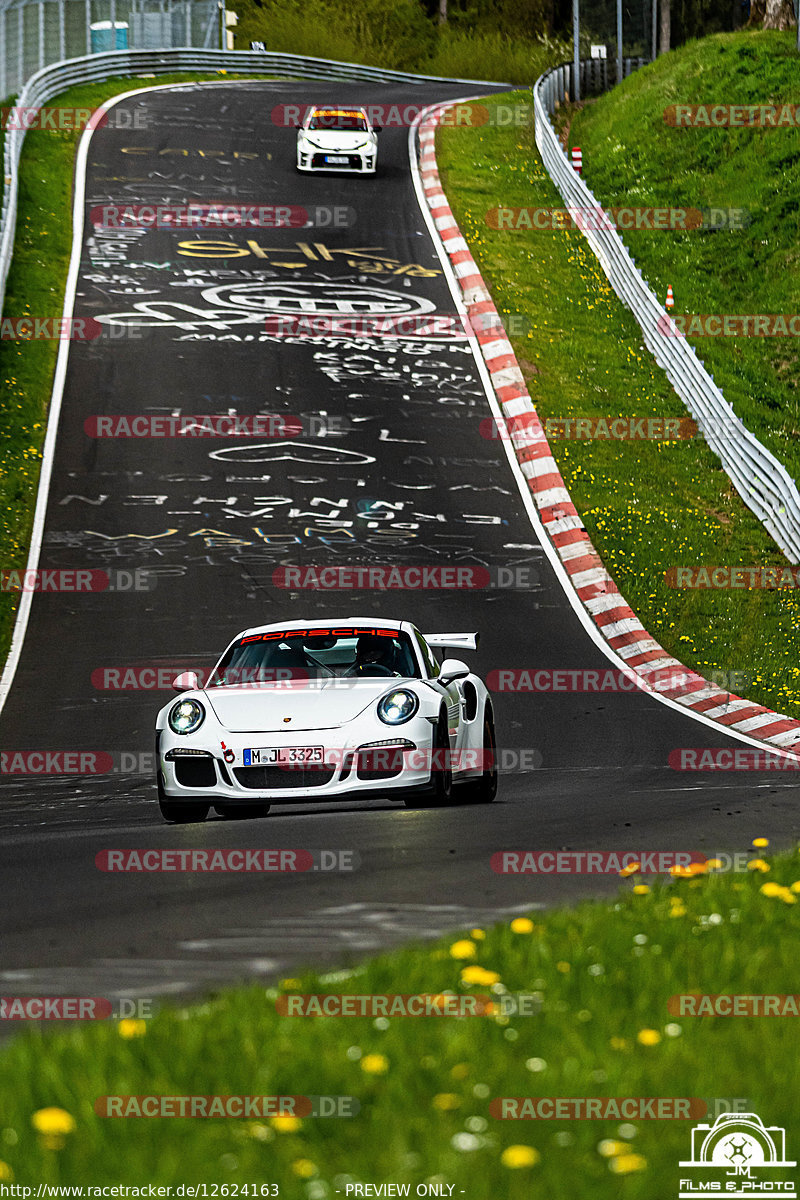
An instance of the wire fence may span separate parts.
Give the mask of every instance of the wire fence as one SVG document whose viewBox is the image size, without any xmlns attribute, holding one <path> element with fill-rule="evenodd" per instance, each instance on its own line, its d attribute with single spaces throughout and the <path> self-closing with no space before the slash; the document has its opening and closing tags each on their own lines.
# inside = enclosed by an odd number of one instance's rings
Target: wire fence
<svg viewBox="0 0 800 1200">
<path fill-rule="evenodd" d="M 220 45 L 222 22 L 219 0 L 0 0 L 0 99 L 4 100 L 18 93 L 29 78 L 48 64 L 90 54 L 116 50 L 191 47 L 215 49 Z"/>
</svg>

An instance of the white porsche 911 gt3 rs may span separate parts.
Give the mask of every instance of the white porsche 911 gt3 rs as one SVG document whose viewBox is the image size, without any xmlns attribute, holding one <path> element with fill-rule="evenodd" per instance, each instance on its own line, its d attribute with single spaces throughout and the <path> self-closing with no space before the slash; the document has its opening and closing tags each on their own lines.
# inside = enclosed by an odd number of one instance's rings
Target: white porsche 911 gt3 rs
<svg viewBox="0 0 800 1200">
<path fill-rule="evenodd" d="M 218 815 L 235 818 L 265 815 L 271 802 L 307 802 L 384 796 L 417 808 L 465 800 L 490 802 L 498 789 L 492 701 L 484 684 L 462 660 L 446 658 L 440 665 L 431 647 L 475 650 L 478 634 L 422 635 L 408 622 L 353 618 L 342 621 L 282 622 L 245 630 L 232 640 L 202 688 L 194 671 L 177 676 L 172 687 L 183 694 L 160 710 L 156 722 L 157 789 L 162 816 L 172 822 L 204 821 L 212 804 Z"/>
<path fill-rule="evenodd" d="M 314 106 L 308 112 L 297 136 L 297 169 L 305 172 L 330 170 L 361 174 L 374 174 L 376 170 L 379 126 L 372 125 L 365 108 L 335 108 Z"/>
</svg>

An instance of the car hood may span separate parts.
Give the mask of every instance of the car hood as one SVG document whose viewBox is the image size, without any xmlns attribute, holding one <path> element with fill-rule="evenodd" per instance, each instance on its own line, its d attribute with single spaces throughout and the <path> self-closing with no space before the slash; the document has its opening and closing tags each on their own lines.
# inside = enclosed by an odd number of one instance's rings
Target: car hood
<svg viewBox="0 0 800 1200">
<path fill-rule="evenodd" d="M 373 679 L 333 679 L 314 681 L 299 688 L 270 684 L 254 687 L 231 686 L 208 689 L 201 694 L 208 702 L 222 725 L 230 732 L 279 732 L 290 734 L 298 731 L 339 728 L 353 720 L 386 692 L 402 684 L 407 684 L 406 680 L 382 677 Z"/>
<path fill-rule="evenodd" d="M 362 146 L 369 141 L 371 135 L 365 131 L 351 131 L 331 130 L 309 131 L 302 131 L 302 133 L 310 143 L 326 151 L 339 151 L 348 152 Z"/>
</svg>

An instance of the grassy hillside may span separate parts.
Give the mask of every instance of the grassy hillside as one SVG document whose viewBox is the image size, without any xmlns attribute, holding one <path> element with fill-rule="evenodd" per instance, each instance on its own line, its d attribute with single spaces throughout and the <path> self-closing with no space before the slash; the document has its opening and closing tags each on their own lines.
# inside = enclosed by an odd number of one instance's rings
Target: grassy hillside
<svg viewBox="0 0 800 1200">
<path fill-rule="evenodd" d="M 675 591 L 664 582 L 669 567 L 699 563 L 756 565 L 785 563 L 775 542 L 743 503 L 705 441 L 554 441 L 551 449 L 601 558 L 645 626 L 675 657 L 732 690 L 794 716 L 800 716 L 800 677 L 796 649 L 800 617 L 798 590 Z M 630 312 L 615 296 L 582 234 L 576 229 L 495 229 L 486 216 L 498 207 L 561 208 L 563 203 L 543 168 L 530 126 L 515 128 L 490 123 L 479 128 L 441 128 L 436 138 L 441 178 L 457 219 L 500 312 L 521 317 L 529 332 L 510 335 L 533 401 L 543 419 L 681 417 L 687 411 L 641 341 L 641 330 Z M 684 258 L 700 245 L 727 262 L 734 234 L 686 234 Z M 581 132 L 574 139 L 596 171 L 598 154 Z M 651 244 L 659 237 L 664 253 L 679 253 L 673 233 L 653 233 Z M 501 96 L 503 105 L 530 102 L 530 91 Z M 751 229 L 738 235 L 737 252 L 747 260 Z M 622 203 L 647 203 L 646 199 L 625 193 Z M 764 47 L 771 41 L 756 33 L 753 44 Z M 659 136 L 675 139 L 676 133 L 665 126 Z M 736 351 L 729 342 L 718 351 Z M 682 285 L 672 276 L 680 297 Z M 680 63 L 680 54 L 665 60 Z"/>
<path fill-rule="evenodd" d="M 761 105 L 800 104 L 800 63 L 793 34 L 764 32 L 723 35 L 692 43 L 649 66 L 574 116 L 569 133 L 570 144 L 582 146 L 585 179 L 603 205 L 647 205 L 748 210 L 751 223 L 743 230 L 667 232 L 639 230 L 624 236 L 643 274 L 662 300 L 670 283 L 675 291 L 675 313 L 800 314 L 800 128 L 674 128 L 665 123 L 663 110 L 672 105 Z M 800 339 L 793 337 L 690 338 L 691 342 L 736 412 L 798 480 L 800 476 Z"/>
</svg>

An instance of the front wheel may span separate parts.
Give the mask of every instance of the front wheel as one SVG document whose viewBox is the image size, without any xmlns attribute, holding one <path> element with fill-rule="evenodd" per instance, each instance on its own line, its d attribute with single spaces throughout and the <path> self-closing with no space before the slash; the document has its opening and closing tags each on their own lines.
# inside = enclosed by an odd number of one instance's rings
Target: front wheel
<svg viewBox="0 0 800 1200">
<path fill-rule="evenodd" d="M 423 808 L 444 806 L 452 803 L 453 791 L 451 756 L 446 713 L 442 712 L 439 717 L 433 738 L 431 770 L 431 786 L 428 791 L 420 793 L 411 793 L 403 799 L 407 808 Z"/>
<path fill-rule="evenodd" d="M 498 788 L 498 772 L 495 729 L 492 712 L 488 707 L 484 714 L 482 746 L 483 774 L 477 779 L 468 781 L 460 786 L 460 790 L 464 799 L 472 803 L 490 803 L 495 799 Z"/>
<path fill-rule="evenodd" d="M 208 815 L 210 804 L 201 802 L 193 802 L 171 801 L 166 798 L 160 777 L 157 778 L 158 801 L 161 814 L 165 821 L 178 824 L 203 822 Z"/>
<path fill-rule="evenodd" d="M 237 804 L 229 804 L 219 803 L 213 805 L 216 814 L 228 820 L 236 820 L 262 818 L 268 815 L 271 806 L 267 803 Z"/>
</svg>

